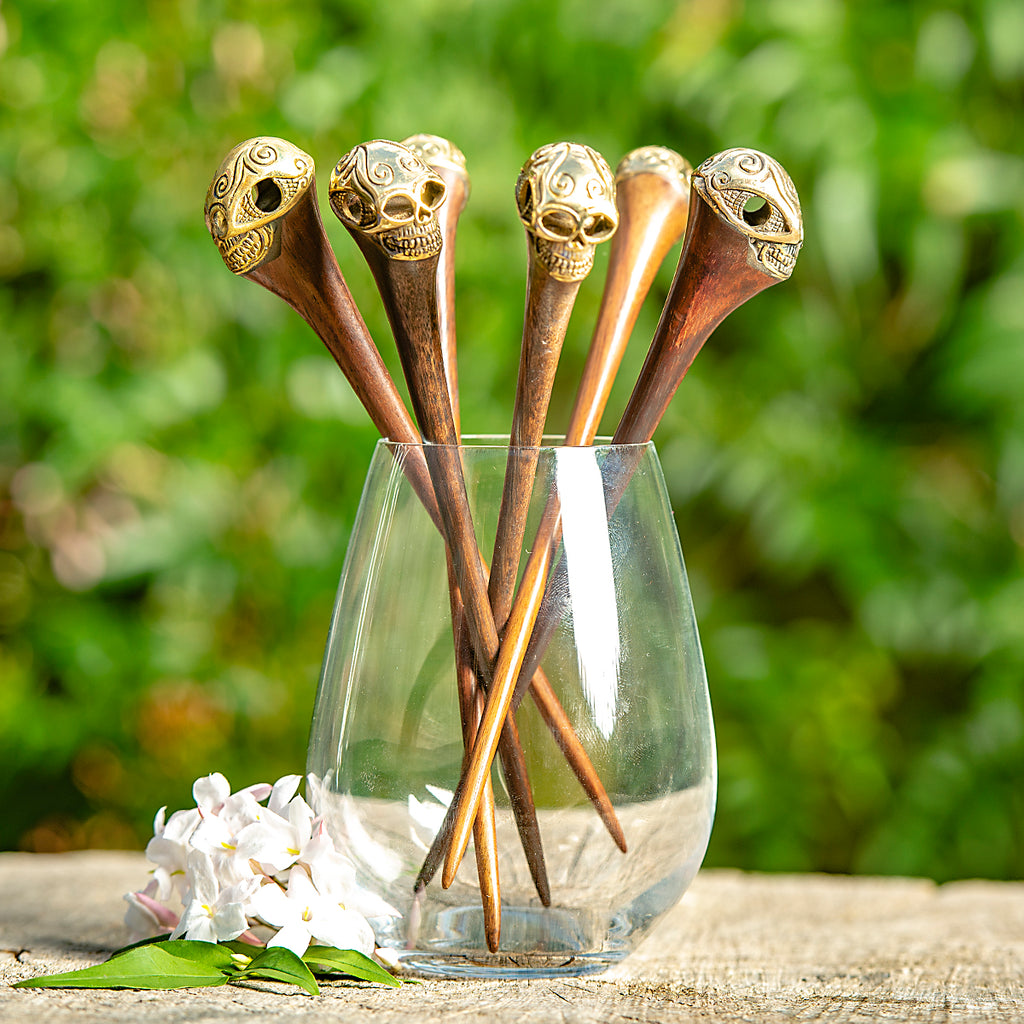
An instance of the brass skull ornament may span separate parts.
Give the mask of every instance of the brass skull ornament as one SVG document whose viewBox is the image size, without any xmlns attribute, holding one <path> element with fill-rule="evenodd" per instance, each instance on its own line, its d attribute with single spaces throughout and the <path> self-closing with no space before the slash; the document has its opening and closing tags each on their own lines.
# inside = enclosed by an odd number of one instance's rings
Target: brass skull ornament
<svg viewBox="0 0 1024 1024">
<path fill-rule="evenodd" d="M 516 186 L 516 198 L 520 218 L 527 231 L 534 256 L 554 279 L 569 282 L 580 281 L 591 271 L 594 259 L 594 246 L 611 238 L 618 225 L 614 181 L 611 170 L 601 155 L 588 146 L 564 142 L 544 146 L 536 150 L 521 170 Z"/>
<path fill-rule="evenodd" d="M 442 178 L 406 147 L 390 141 L 376 140 L 358 145 L 341 159 L 332 173 L 329 189 L 330 203 L 337 216 L 347 228 L 372 240 L 392 259 L 419 260 L 440 253 L 442 238 L 436 212 L 445 198 L 446 187 Z"/>
<path fill-rule="evenodd" d="M 410 150 L 426 164 L 432 167 L 443 166 L 453 168 L 465 174 L 466 168 L 466 159 L 461 150 L 448 140 L 442 137 L 425 133 L 420 133 L 404 139 L 401 144 Z"/>
<path fill-rule="evenodd" d="M 245 274 L 280 254 L 279 222 L 311 185 L 314 174 L 314 161 L 310 156 L 285 140 L 269 137 L 258 137 L 242 143 L 230 151 L 219 168 L 208 191 L 205 206 L 205 222 L 228 268 L 237 274 Z"/>
<path fill-rule="evenodd" d="M 650 145 L 633 150 L 621 160 L 616 170 L 615 179 L 617 183 L 629 177 L 640 174 L 651 173 L 668 178 L 677 178 L 688 195 L 693 171 L 689 162 L 675 151 L 662 146 Z"/>
<path fill-rule="evenodd" d="M 790 176 L 774 159 L 758 151 L 737 148 L 724 151 L 707 159 L 693 173 L 693 187 L 709 205 L 747 237 L 751 247 L 751 258 L 766 272 L 783 281 L 791 275 L 803 240 L 802 217 L 798 195 Z"/>
</svg>

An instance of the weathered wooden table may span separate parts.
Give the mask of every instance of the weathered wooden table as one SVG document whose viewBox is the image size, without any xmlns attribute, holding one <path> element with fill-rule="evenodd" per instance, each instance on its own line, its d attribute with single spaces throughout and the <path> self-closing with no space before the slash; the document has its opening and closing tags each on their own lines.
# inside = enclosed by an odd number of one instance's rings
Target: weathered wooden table
<svg viewBox="0 0 1024 1024">
<path fill-rule="evenodd" d="M 233 1020 L 428 1022 L 498 1022 L 741 1021 L 1024 1021 L 1024 883 L 961 882 L 940 886 L 924 880 L 813 876 L 772 876 L 713 870 L 701 873 L 686 897 L 633 956 L 611 972 L 589 979 L 519 982 L 426 982 L 394 990 L 357 984 L 329 984 L 318 999 L 270 983 L 176 992 L 11 989 L 10 983 L 39 973 L 73 969 L 98 961 L 124 942 L 122 893 L 145 883 L 146 866 L 141 854 L 92 852 L 61 855 L 0 854 L 0 1022 L 217 1022 Z"/>
</svg>

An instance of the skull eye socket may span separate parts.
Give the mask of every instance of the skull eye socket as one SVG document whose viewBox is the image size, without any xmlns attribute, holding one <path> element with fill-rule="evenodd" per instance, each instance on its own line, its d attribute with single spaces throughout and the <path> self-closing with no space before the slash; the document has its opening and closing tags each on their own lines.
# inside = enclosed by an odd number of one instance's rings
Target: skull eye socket
<svg viewBox="0 0 1024 1024">
<path fill-rule="evenodd" d="M 616 224 L 607 216 L 603 214 L 588 216 L 582 223 L 582 234 L 590 243 L 599 243 L 612 236 L 616 228 Z"/>
<path fill-rule="evenodd" d="M 525 179 L 517 194 L 517 204 L 521 217 L 528 219 L 532 218 L 534 205 L 533 200 L 533 190 L 529 181 Z"/>
<path fill-rule="evenodd" d="M 283 199 L 281 190 L 271 178 L 261 180 L 254 185 L 251 191 L 252 200 L 258 209 L 265 213 L 272 213 L 279 208 Z"/>
<path fill-rule="evenodd" d="M 744 204 L 741 213 L 743 220 L 752 227 L 759 227 L 765 224 L 771 217 L 772 207 L 763 197 L 751 194 Z"/>
<path fill-rule="evenodd" d="M 372 210 L 368 209 L 359 195 L 352 190 L 344 190 L 333 197 L 333 205 L 341 217 L 353 225 L 362 225 L 365 219 L 372 219 Z"/>
<path fill-rule="evenodd" d="M 565 210 L 556 209 L 547 211 L 540 217 L 540 225 L 546 234 L 556 239 L 569 240 L 573 238 L 579 229 L 579 224 L 577 220 L 570 212 Z"/>
<path fill-rule="evenodd" d="M 422 186 L 420 196 L 421 203 L 431 209 L 438 207 L 444 199 L 446 192 L 446 188 L 443 182 L 429 178 Z"/>
<path fill-rule="evenodd" d="M 781 212 L 771 201 L 753 193 L 741 193 L 745 198 L 739 208 L 739 215 L 748 226 L 758 232 L 760 236 L 785 233 L 788 229 L 787 221 Z"/>
<path fill-rule="evenodd" d="M 223 208 L 217 207 L 212 212 L 210 218 L 211 228 L 213 235 L 217 238 L 222 239 L 227 235 L 229 228 L 229 223 L 225 212 Z"/>
<path fill-rule="evenodd" d="M 389 197 L 383 205 L 382 212 L 388 219 L 399 222 L 411 220 L 415 212 L 415 207 L 412 199 L 406 195 L 399 194 Z"/>
</svg>

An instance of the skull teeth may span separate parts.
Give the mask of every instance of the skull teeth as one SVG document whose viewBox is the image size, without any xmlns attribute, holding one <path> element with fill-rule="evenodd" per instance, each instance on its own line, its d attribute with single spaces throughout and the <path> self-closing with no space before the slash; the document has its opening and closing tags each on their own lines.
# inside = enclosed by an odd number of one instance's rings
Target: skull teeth
<svg viewBox="0 0 1024 1024">
<path fill-rule="evenodd" d="M 782 279 L 788 278 L 791 274 L 796 262 L 799 250 L 799 246 L 784 244 L 761 243 L 758 249 L 758 259 L 769 272 Z"/>
<path fill-rule="evenodd" d="M 440 228 L 436 221 L 432 224 L 421 225 L 414 222 L 392 231 L 381 233 L 381 243 L 388 252 L 400 258 L 412 259 L 423 258 L 433 255 L 440 251 L 442 243 Z"/>
<path fill-rule="evenodd" d="M 274 230 L 272 225 L 266 225 L 250 230 L 233 239 L 217 240 L 217 244 L 226 265 L 234 274 L 244 274 L 258 266 L 270 248 L 274 238 Z"/>
<path fill-rule="evenodd" d="M 555 279 L 566 281 L 578 281 L 586 277 L 592 268 L 594 260 L 594 246 L 587 246 L 582 249 L 571 249 L 567 246 L 542 240 L 537 240 L 536 253 L 541 263 Z"/>
</svg>

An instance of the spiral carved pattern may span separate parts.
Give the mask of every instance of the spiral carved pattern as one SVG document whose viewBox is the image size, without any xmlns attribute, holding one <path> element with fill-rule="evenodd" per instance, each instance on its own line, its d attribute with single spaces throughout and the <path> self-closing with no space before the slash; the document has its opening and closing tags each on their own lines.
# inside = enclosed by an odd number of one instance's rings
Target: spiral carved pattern
<svg viewBox="0 0 1024 1024">
<path fill-rule="evenodd" d="M 355 147 L 338 162 L 331 177 L 329 195 L 332 208 L 346 227 L 372 240 L 391 258 L 410 260 L 427 258 L 441 252 L 442 236 L 436 213 L 445 197 L 446 187 L 442 178 L 404 145 L 384 140 L 375 140 Z"/>
<path fill-rule="evenodd" d="M 765 154 L 750 149 L 731 149 L 715 155 L 702 163 L 693 173 L 693 187 L 720 216 L 748 239 L 752 259 L 764 271 L 779 279 L 789 278 L 803 240 L 802 214 L 796 189 L 786 171 L 773 159 Z M 760 207 L 753 200 L 761 200 Z"/>
<path fill-rule="evenodd" d="M 312 158 L 285 140 L 262 137 L 249 140 L 237 146 L 225 157 L 208 191 L 205 209 L 206 224 L 225 262 L 234 273 L 245 274 L 275 254 L 279 221 L 292 209 L 296 201 L 313 184 L 314 164 Z M 261 207 L 258 197 L 261 189 L 267 189 L 266 205 Z"/>
<path fill-rule="evenodd" d="M 685 191 L 689 191 L 693 169 L 689 162 L 674 150 L 660 146 L 652 145 L 636 149 L 627 154 L 620 162 L 616 170 L 615 179 L 617 183 L 638 174 L 654 174 L 667 179 L 678 180 Z"/>
</svg>

